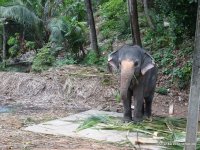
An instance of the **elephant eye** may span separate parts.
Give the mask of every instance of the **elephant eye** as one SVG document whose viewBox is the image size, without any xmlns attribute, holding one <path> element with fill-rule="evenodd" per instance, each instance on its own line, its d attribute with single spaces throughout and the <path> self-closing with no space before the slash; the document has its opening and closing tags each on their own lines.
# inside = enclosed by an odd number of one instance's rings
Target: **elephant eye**
<svg viewBox="0 0 200 150">
<path fill-rule="evenodd" d="M 135 61 L 134 66 L 137 67 L 138 65 L 138 61 Z"/>
</svg>

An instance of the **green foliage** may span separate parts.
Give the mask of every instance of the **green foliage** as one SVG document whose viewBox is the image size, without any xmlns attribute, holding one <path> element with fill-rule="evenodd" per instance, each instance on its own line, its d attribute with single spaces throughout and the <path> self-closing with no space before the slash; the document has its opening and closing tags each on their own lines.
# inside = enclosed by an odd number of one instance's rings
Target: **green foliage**
<svg viewBox="0 0 200 150">
<path fill-rule="evenodd" d="M 183 149 L 183 145 L 184 146 L 182 142 L 185 141 L 186 133 L 185 131 L 186 127 L 186 119 L 184 118 L 160 117 L 153 117 L 152 120 L 153 121 L 145 120 L 143 122 L 137 123 L 122 123 L 122 121 L 117 118 L 116 118 L 109 116 L 105 116 L 100 115 L 96 116 L 93 116 L 86 118 L 83 122 L 77 129 L 77 131 L 84 130 L 82 129 L 93 128 L 91 127 L 101 130 L 114 130 L 131 132 L 138 133 L 138 132 L 146 135 L 147 138 L 154 138 L 156 137 L 162 140 L 159 140 L 159 145 L 166 147 L 166 149 Z M 199 139 L 198 141 L 198 147 L 199 145 Z M 199 133 L 198 136 L 199 138 Z"/>
<path fill-rule="evenodd" d="M 27 50 L 34 50 L 36 46 L 36 43 L 32 41 L 25 41 L 25 46 Z"/>
<path fill-rule="evenodd" d="M 120 103 L 121 99 L 120 92 L 118 90 L 115 94 L 115 99 L 117 103 Z"/>
<path fill-rule="evenodd" d="M 100 30 L 104 38 L 108 38 L 113 37 L 115 36 L 120 38 L 120 37 L 125 35 L 130 34 L 130 30 L 129 17 L 127 14 L 127 3 L 122 0 L 108 0 L 107 2 L 103 3 L 100 6 L 100 14 L 102 18 L 102 22 L 103 21 L 101 25 Z"/>
<path fill-rule="evenodd" d="M 99 116 L 95 115 L 97 116 L 92 116 L 85 119 L 81 125 L 77 128 L 77 132 L 78 131 L 89 128 L 93 127 L 98 124 L 101 123 L 105 123 L 109 121 L 110 119 L 108 116 L 98 115 Z"/>
<path fill-rule="evenodd" d="M 11 46 L 15 45 L 17 42 L 16 38 L 11 36 L 11 38 L 10 36 L 7 42 L 8 45 Z"/>
<path fill-rule="evenodd" d="M 4 61 L 2 62 L 0 62 L 0 71 L 5 71 L 6 67 L 6 62 Z"/>
<path fill-rule="evenodd" d="M 54 64 L 54 66 L 58 66 L 59 67 L 64 65 L 75 64 L 78 62 L 72 57 L 67 57 L 63 59 L 58 59 Z"/>
<path fill-rule="evenodd" d="M 49 29 L 51 34 L 50 35 L 49 40 L 50 42 L 54 42 L 59 43 L 59 44 L 63 42 L 64 38 L 64 34 L 62 33 L 66 32 L 66 30 L 67 28 L 65 23 L 62 19 L 58 18 L 55 18 L 51 19 L 48 25 L 48 29 Z"/>
<path fill-rule="evenodd" d="M 67 30 L 65 34 L 65 37 L 68 41 L 69 45 L 68 50 L 69 50 L 74 54 L 78 54 L 80 50 L 80 49 L 86 41 L 87 39 L 87 34 L 90 34 L 87 31 L 87 29 L 86 22 L 80 22 L 75 18 L 74 18 L 70 20 L 67 18 L 65 18 L 65 21 L 67 25 Z"/>
<path fill-rule="evenodd" d="M 177 48 L 178 49 L 173 49 L 163 48 L 157 51 L 154 50 L 154 55 L 153 55 L 161 71 L 164 75 L 169 75 L 171 78 L 169 80 L 172 84 L 176 85 L 179 89 L 183 89 L 187 87 L 189 85 L 190 81 L 191 74 L 192 70 L 192 62 L 189 60 L 187 59 L 191 57 L 192 49 L 193 51 L 191 44 L 192 46 L 192 42 L 190 40 L 190 44 L 187 42 L 184 49 L 180 44 L 180 50 Z M 181 48 L 182 47 L 182 50 Z M 189 61 L 186 61 L 187 60 Z"/>
<path fill-rule="evenodd" d="M 161 88 L 157 88 L 155 91 L 160 94 L 163 95 L 167 95 L 168 94 L 168 90 L 164 87 L 159 87 Z"/>
<path fill-rule="evenodd" d="M 53 51 L 56 56 L 60 51 L 66 50 L 64 51 L 66 51 L 72 55 L 76 54 L 77 55 L 79 54 L 80 50 L 80 49 L 86 41 L 87 40 L 86 35 L 87 29 L 86 22 L 78 22 L 76 18 L 62 17 L 58 17 L 60 18 L 55 18 L 51 19 L 50 23 L 48 24 L 48 28 L 51 34 L 50 33 L 49 41 L 54 44 L 52 44 Z"/>
<path fill-rule="evenodd" d="M 47 44 L 43 47 L 40 49 L 35 58 L 33 61 L 32 70 L 38 72 L 44 71 L 45 70 L 49 68 L 55 61 L 55 57 L 53 56 L 51 52 L 50 43 Z"/>
<path fill-rule="evenodd" d="M 20 49 L 18 45 L 12 45 L 14 46 L 10 47 L 8 51 L 11 58 L 12 57 L 13 58 L 17 56 L 19 52 L 19 48 Z"/>
<path fill-rule="evenodd" d="M 15 37 L 11 36 L 9 38 L 7 42 L 7 43 L 10 47 L 8 50 L 9 56 L 13 58 L 17 56 L 19 53 L 20 48 L 19 47 L 19 39 L 18 41 L 19 37 L 19 33 L 15 33 Z"/>
<path fill-rule="evenodd" d="M 145 19 L 141 19 L 143 25 L 142 32 L 144 36 L 142 37 L 143 42 L 143 46 L 153 52 L 153 56 L 160 69 L 163 74 L 169 76 L 169 84 L 173 84 L 179 88 L 179 89 L 183 89 L 187 87 L 190 82 L 191 71 L 192 65 L 191 67 L 191 62 L 187 62 L 191 56 L 193 49 L 193 39 L 195 27 L 196 13 L 196 3 L 191 3 L 187 0 L 182 0 L 178 2 L 171 0 L 167 1 L 161 0 L 154 0 L 154 8 L 150 12 L 150 14 L 153 19 L 154 25 L 155 23 L 157 29 L 153 30 L 145 25 Z M 169 23 L 169 26 L 164 26 L 164 23 Z M 182 9 L 186 7 L 188 9 Z M 142 15 L 141 18 L 145 18 Z"/>
<path fill-rule="evenodd" d="M 191 77 L 192 67 L 192 63 L 191 61 L 187 61 L 182 67 L 177 68 L 173 70 L 174 81 L 177 81 L 178 87 L 181 89 L 185 88 L 188 84 L 189 85 Z"/>
<path fill-rule="evenodd" d="M 154 17 L 156 24 L 156 29 L 154 30 L 150 29 L 152 28 L 147 28 L 143 29 L 143 35 L 144 33 L 143 41 L 144 45 L 149 48 L 153 50 L 157 50 L 162 48 L 166 48 L 171 49 L 171 50 L 175 48 L 176 44 L 177 37 L 174 30 L 175 30 L 175 27 L 171 25 L 176 24 L 174 19 L 172 15 L 172 17 L 170 21 L 171 26 L 167 27 L 164 27 L 163 22 L 163 16 L 158 14 L 159 15 L 155 15 L 154 13 L 155 19 Z M 164 31 L 166 32 L 163 32 Z"/>
<path fill-rule="evenodd" d="M 192 0 L 179 0 L 178 2 L 173 0 L 167 0 L 169 1 L 163 0 L 155 0 L 154 3 L 154 7 L 157 14 L 161 14 L 163 17 L 165 19 L 170 22 L 172 21 L 170 21 L 173 15 L 174 19 L 174 22 L 177 22 L 174 24 L 172 24 L 175 34 L 179 39 L 180 40 L 182 40 L 182 36 L 183 34 L 187 34 L 194 35 L 195 31 L 195 26 L 197 10 L 197 3 L 196 3 Z"/>
<path fill-rule="evenodd" d="M 70 18 L 76 18 L 77 20 L 77 21 L 81 22 L 86 20 L 86 14 L 84 0 L 75 0 L 77 1 L 72 0 L 69 0 L 65 1 L 65 3 L 67 10 L 66 12 L 67 16 L 70 16 Z"/>
<path fill-rule="evenodd" d="M 9 19 L 17 22 L 24 25 L 34 27 L 36 28 L 37 26 L 40 22 L 40 20 L 35 14 L 25 7 L 21 5 L 14 5 L 12 6 L 0 6 L 0 18 L 9 18 Z"/>
<path fill-rule="evenodd" d="M 85 58 L 84 59 L 84 63 L 89 65 L 93 65 L 98 63 L 99 60 L 95 52 L 93 51 L 89 51 Z"/>
</svg>

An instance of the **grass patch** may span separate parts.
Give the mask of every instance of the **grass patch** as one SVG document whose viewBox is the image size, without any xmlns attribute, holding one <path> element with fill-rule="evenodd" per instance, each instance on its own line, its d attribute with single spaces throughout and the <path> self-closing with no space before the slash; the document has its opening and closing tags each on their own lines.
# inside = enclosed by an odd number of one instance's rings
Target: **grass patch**
<svg viewBox="0 0 200 150">
<path fill-rule="evenodd" d="M 156 93 L 163 95 L 167 95 L 168 93 L 168 89 L 164 87 L 159 87 L 161 88 L 157 88 L 156 91 L 155 89 Z"/>
</svg>

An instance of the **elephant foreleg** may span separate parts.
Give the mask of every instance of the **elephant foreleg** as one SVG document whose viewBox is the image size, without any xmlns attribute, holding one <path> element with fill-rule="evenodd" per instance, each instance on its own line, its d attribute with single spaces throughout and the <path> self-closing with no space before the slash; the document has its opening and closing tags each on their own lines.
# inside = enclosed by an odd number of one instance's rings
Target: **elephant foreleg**
<svg viewBox="0 0 200 150">
<path fill-rule="evenodd" d="M 127 95 L 127 99 L 123 99 L 124 113 L 124 120 L 125 122 L 129 122 L 132 121 L 132 112 L 131 107 L 132 95 L 132 91 L 130 90 L 128 90 Z"/>
<path fill-rule="evenodd" d="M 135 89 L 133 94 L 134 98 L 134 105 L 135 103 L 134 112 L 134 116 L 133 121 L 137 122 L 142 120 L 143 119 L 144 111 L 144 101 L 143 97 L 142 90 L 139 89 L 141 88 L 136 88 L 138 89 Z"/>
</svg>

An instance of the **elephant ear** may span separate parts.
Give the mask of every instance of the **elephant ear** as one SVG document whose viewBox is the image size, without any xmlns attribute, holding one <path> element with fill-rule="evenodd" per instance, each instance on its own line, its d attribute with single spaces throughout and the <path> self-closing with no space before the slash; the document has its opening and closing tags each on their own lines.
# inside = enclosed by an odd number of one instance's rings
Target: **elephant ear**
<svg viewBox="0 0 200 150">
<path fill-rule="evenodd" d="M 112 73 L 113 69 L 115 70 L 119 69 L 119 51 L 117 51 L 119 50 L 115 51 L 109 54 L 108 57 L 108 67 L 109 71 L 111 71 Z"/>
<path fill-rule="evenodd" d="M 155 67 L 155 63 L 153 59 L 150 55 L 150 53 L 149 55 L 146 51 L 144 54 L 143 64 L 142 62 L 141 71 L 141 72 L 143 76 L 146 72 L 154 67 Z"/>
</svg>

